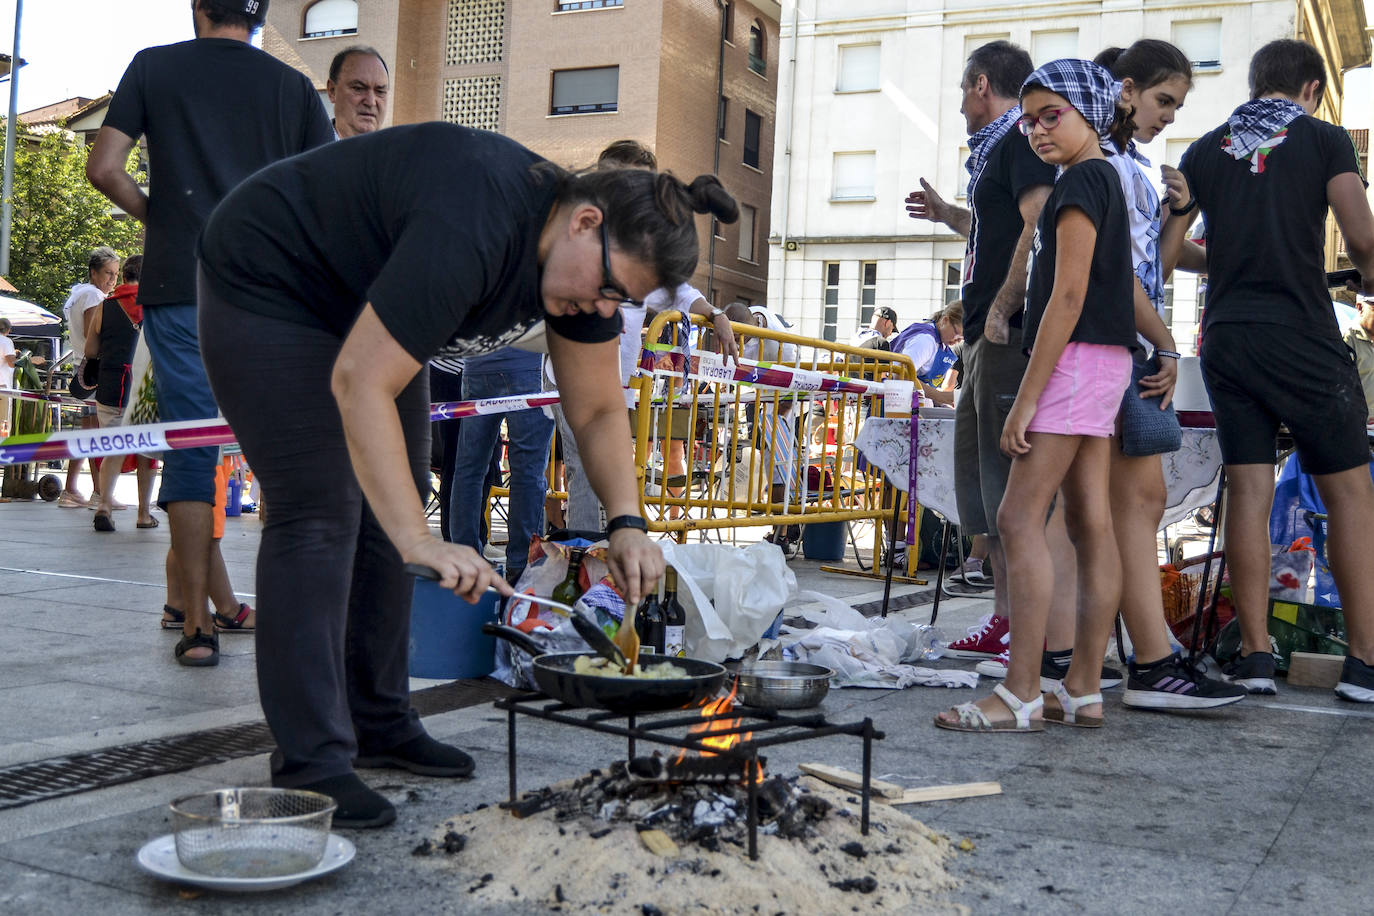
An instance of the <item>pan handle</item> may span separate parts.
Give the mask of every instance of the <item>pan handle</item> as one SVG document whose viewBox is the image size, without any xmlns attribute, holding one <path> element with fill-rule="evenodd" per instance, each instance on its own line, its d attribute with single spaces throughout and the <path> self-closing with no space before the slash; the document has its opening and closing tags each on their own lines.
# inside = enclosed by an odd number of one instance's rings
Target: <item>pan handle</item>
<svg viewBox="0 0 1374 916">
<path fill-rule="evenodd" d="M 425 565 L 416 563 L 405 563 L 403 569 L 404 573 L 409 576 L 436 581 L 440 580 L 440 575 L 437 570 Z"/>
<path fill-rule="evenodd" d="M 533 657 L 537 657 L 546 654 L 544 648 L 527 634 L 514 627 L 487 622 L 480 627 L 483 634 L 506 640 Z"/>
</svg>

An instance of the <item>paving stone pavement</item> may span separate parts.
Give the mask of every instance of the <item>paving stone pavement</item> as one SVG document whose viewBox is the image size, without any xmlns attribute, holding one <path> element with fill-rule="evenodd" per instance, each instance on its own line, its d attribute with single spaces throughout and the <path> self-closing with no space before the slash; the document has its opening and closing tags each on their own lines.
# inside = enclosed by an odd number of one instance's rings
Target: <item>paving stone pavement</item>
<svg viewBox="0 0 1374 916">
<path fill-rule="evenodd" d="M 931 715 L 984 690 L 832 690 L 823 709 L 835 721 L 870 716 L 888 736 L 875 747 L 875 774 L 910 787 L 997 779 L 1003 795 L 906 807 L 935 830 L 974 844 L 950 863 L 961 884 L 949 897 L 974 913 L 1347 913 L 1367 910 L 1374 888 L 1368 862 L 1374 708 L 1341 703 L 1327 691 L 1281 686 L 1281 694 L 1207 714 L 1173 715 L 1127 711 L 1114 690 L 1108 694 L 1106 729 L 1050 729 L 1036 736 L 963 736 L 932 728 Z M 0 767 L 258 719 L 252 637 L 225 635 L 218 669 L 181 669 L 171 657 L 175 636 L 158 630 L 167 529 L 134 530 L 131 511 L 117 513 L 118 533 L 95 534 L 88 511 L 59 509 L 54 503 L 0 503 Z M 189 904 L 175 887 L 141 873 L 132 860 L 141 844 L 172 829 L 165 804 L 179 794 L 228 785 L 265 785 L 266 757 L 257 756 L 0 811 L 0 913 L 63 914 L 97 909 L 105 916 L 196 909 L 203 913 L 476 912 L 463 891 L 484 870 L 479 857 L 463 856 L 440 863 L 411 856 L 410 850 L 450 815 L 504 798 L 507 760 L 504 715 L 481 706 L 427 716 L 429 732 L 470 749 L 479 764 L 476 779 L 451 782 L 391 771 L 362 771 L 399 806 L 398 824 L 387 830 L 350 832 L 359 854 L 349 866 L 320 880 L 268 894 L 205 894 Z M 527 789 L 581 773 L 624 753 L 611 737 L 570 735 L 549 723 L 521 722 L 520 784 Z M 234 585 L 251 604 L 259 520 L 246 516 L 229 520 L 223 548 Z M 774 750 L 769 765 L 777 772 L 809 759 L 858 769 L 858 743 L 828 739 Z M 793 561 L 801 585 L 861 603 L 881 596 L 880 583 L 819 572 L 817 563 Z M 986 599 L 944 601 L 939 624 L 956 635 L 988 611 Z M 540 913 L 543 906 L 514 899 L 509 907 L 479 912 Z M 899 613 L 923 623 L 931 610 L 924 604 Z"/>
</svg>

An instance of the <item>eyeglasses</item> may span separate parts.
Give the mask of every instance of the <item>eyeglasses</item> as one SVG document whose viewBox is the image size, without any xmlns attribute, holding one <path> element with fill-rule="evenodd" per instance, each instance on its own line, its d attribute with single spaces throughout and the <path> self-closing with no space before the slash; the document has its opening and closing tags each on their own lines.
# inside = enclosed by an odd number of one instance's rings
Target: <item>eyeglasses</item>
<svg viewBox="0 0 1374 916">
<path fill-rule="evenodd" d="M 1029 136 L 1037 123 L 1046 130 L 1052 130 L 1059 126 L 1064 112 L 1075 110 L 1072 105 L 1047 110 L 1038 115 L 1024 115 L 1016 121 L 1019 130 L 1024 136 Z"/>
<path fill-rule="evenodd" d="M 643 301 L 632 298 L 613 278 L 611 272 L 609 254 L 609 239 L 605 218 L 600 223 L 600 232 L 603 251 L 603 281 L 598 293 L 601 298 L 635 306 L 643 306 Z"/>
</svg>

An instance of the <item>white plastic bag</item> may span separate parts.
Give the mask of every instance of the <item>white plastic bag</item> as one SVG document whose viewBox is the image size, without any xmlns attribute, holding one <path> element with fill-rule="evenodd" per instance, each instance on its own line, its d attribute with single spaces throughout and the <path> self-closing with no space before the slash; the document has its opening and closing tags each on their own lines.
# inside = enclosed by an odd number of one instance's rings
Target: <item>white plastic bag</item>
<svg viewBox="0 0 1374 916">
<path fill-rule="evenodd" d="M 867 618 L 837 598 L 808 590 L 798 596 L 798 602 L 819 605 L 801 607 L 796 614 L 817 626 L 810 629 L 799 629 L 784 625 L 780 645 L 798 660 L 827 666 L 836 671 L 833 685 L 896 689 L 914 686 L 973 687 L 979 675 L 972 672 L 919 667 L 909 663 L 940 657 L 936 644 L 940 635 L 932 627 L 914 624 L 900 617 Z"/>
<path fill-rule="evenodd" d="M 665 540 L 662 544 L 666 561 L 678 571 L 679 597 L 687 611 L 686 654 L 690 657 L 718 662 L 742 655 L 759 641 L 782 609 L 797 593 L 796 579 L 777 545 L 761 542 L 744 547 L 707 543 L 680 544 Z"/>
</svg>

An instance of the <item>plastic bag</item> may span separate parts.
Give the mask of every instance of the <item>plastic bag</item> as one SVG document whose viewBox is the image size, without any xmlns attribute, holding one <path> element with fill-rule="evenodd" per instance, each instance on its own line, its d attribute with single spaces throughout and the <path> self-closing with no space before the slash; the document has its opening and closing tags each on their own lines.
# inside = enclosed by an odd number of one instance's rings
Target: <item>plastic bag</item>
<svg viewBox="0 0 1374 916">
<path fill-rule="evenodd" d="M 1271 597 L 1281 600 L 1302 603 L 1310 603 L 1311 590 L 1309 585 L 1315 566 L 1315 554 L 1309 538 L 1304 537 L 1295 541 L 1287 548 L 1272 544 L 1271 579 L 1269 589 Z"/>
<path fill-rule="evenodd" d="M 818 606 L 800 608 L 798 615 L 816 626 L 805 630 L 784 625 L 780 642 L 785 654 L 800 660 L 827 666 L 837 672 L 833 682 L 836 686 L 853 686 L 886 689 L 900 689 L 911 686 L 973 687 L 979 676 L 973 672 L 949 669 L 941 670 L 915 666 L 911 662 L 937 658 L 941 653 L 937 644 L 942 641 L 941 634 L 931 626 L 914 624 L 900 617 L 867 618 L 840 600 L 817 592 L 806 591 L 798 596 L 799 601 L 813 603 Z"/>
<path fill-rule="evenodd" d="M 755 645 L 772 624 L 782 609 L 797 593 L 796 579 L 777 545 L 762 542 L 743 547 L 709 543 L 681 544 L 661 542 L 666 562 L 677 570 L 679 582 L 678 596 L 687 613 L 685 648 L 687 656 L 717 662 L 742 655 Z"/>
</svg>

